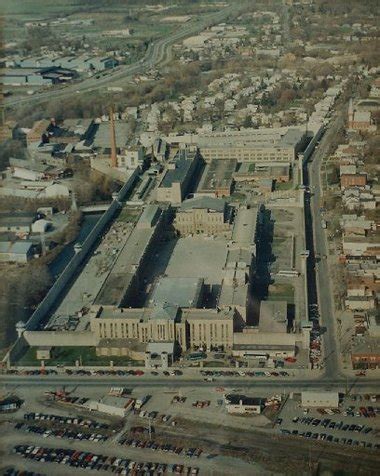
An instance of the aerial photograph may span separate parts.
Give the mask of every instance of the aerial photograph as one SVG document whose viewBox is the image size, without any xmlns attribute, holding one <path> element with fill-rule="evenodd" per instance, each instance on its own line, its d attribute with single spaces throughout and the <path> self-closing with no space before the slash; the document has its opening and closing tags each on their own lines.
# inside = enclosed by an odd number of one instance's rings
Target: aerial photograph
<svg viewBox="0 0 380 476">
<path fill-rule="evenodd" d="M 0 476 L 162 475 L 209 476 L 378 476 L 380 465 L 380 0 L 0 0 Z"/>
</svg>

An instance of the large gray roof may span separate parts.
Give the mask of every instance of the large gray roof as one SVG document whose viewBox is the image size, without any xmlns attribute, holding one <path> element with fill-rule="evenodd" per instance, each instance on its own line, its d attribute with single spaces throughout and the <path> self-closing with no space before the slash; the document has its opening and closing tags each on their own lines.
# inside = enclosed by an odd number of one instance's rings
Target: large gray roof
<svg viewBox="0 0 380 476">
<path fill-rule="evenodd" d="M 163 277 L 158 283 L 153 293 L 152 301 L 155 305 L 167 303 L 181 307 L 187 308 L 192 307 L 197 307 L 199 303 L 201 293 L 203 284 L 203 279 L 199 278 L 195 278 L 177 277 L 173 278 L 169 277 Z"/>
<path fill-rule="evenodd" d="M 193 157 L 188 159 L 185 157 L 181 157 L 175 161 L 175 168 L 167 170 L 165 175 L 159 187 L 164 187 L 166 188 L 171 187 L 173 183 L 183 183 L 188 173 L 193 161 Z"/>
<path fill-rule="evenodd" d="M 18 241 L 14 242 L 7 241 L 3 242 L 0 242 L 0 253 L 6 253 L 19 254 L 23 255 L 27 253 L 33 245 L 33 243 L 29 241 Z"/>
</svg>

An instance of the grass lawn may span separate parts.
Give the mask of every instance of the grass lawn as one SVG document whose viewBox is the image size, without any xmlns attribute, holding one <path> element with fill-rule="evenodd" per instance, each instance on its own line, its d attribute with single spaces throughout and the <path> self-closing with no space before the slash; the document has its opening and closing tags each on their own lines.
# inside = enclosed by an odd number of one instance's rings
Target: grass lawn
<svg viewBox="0 0 380 476">
<path fill-rule="evenodd" d="M 106 356 L 97 356 L 94 347 L 61 347 L 53 349 L 53 356 L 50 360 L 45 362 L 48 365 L 65 365 L 70 366 L 75 365 L 76 361 L 81 361 L 84 366 L 88 365 L 97 366 L 109 366 L 111 360 L 115 366 L 143 365 L 143 362 L 130 360 L 128 357 Z M 36 347 L 29 347 L 23 356 L 18 360 L 18 365 L 25 366 L 36 366 L 40 365 L 40 361 L 36 359 Z"/>
<path fill-rule="evenodd" d="M 279 301 L 283 300 L 288 302 L 288 304 L 294 304 L 294 289 L 292 285 L 288 284 L 271 284 L 268 289 L 268 300 Z"/>
</svg>

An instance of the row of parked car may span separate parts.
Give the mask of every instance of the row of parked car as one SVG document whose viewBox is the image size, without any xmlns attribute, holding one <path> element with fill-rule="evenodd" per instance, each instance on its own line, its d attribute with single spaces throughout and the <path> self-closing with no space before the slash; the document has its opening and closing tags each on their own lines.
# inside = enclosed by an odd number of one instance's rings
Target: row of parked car
<svg viewBox="0 0 380 476">
<path fill-rule="evenodd" d="M 345 410 L 343 411 L 343 415 L 348 416 L 363 417 L 368 418 L 373 417 L 371 418 L 376 417 L 377 413 L 380 413 L 380 408 L 371 406 L 365 407 L 358 407 L 360 408 L 356 410 L 354 406 L 350 406 Z"/>
<path fill-rule="evenodd" d="M 40 413 L 29 412 L 24 414 L 24 420 L 46 421 L 50 421 L 55 423 L 75 425 L 82 426 L 87 428 L 102 429 L 109 429 L 109 425 L 105 423 L 101 423 L 94 420 L 85 419 L 78 417 L 70 417 L 59 415 Z"/>
<path fill-rule="evenodd" d="M 336 437 L 330 434 L 321 433 L 305 432 L 300 432 L 297 430 L 293 430 L 281 429 L 281 433 L 285 435 L 297 436 L 307 438 L 309 439 L 322 440 L 339 444 L 344 444 L 350 446 L 358 446 L 365 448 L 378 450 L 380 449 L 380 445 L 369 442 L 354 440 L 350 438 L 342 438 Z"/>
<path fill-rule="evenodd" d="M 310 353 L 309 355 L 312 368 L 318 369 L 321 365 L 322 357 L 322 339 L 320 331 L 320 326 L 319 321 L 320 317 L 319 312 L 319 308 L 317 304 L 311 304 L 309 307 L 309 319 L 313 322 L 313 327 L 310 333 Z"/>
<path fill-rule="evenodd" d="M 14 447 L 14 453 L 22 456 L 27 459 L 41 462 L 56 463 L 74 467 L 92 470 L 103 471 L 107 471 L 122 475 L 134 474 L 134 476 L 143 475 L 162 475 L 171 472 L 175 474 L 196 475 L 200 472 L 198 467 L 186 467 L 182 465 L 175 464 L 169 465 L 163 463 L 141 462 L 135 462 L 125 458 L 120 458 L 101 455 L 88 452 L 78 451 L 74 449 L 52 448 L 22 445 L 18 445 Z"/>
<path fill-rule="evenodd" d="M 322 426 L 322 427 L 336 430 L 347 431 L 361 432 L 365 434 L 371 433 L 373 429 L 371 427 L 367 427 L 363 425 L 349 424 L 342 422 L 344 421 L 336 422 L 330 420 L 332 419 L 325 419 L 321 420 L 317 418 L 310 417 L 299 420 L 299 417 L 293 418 L 293 422 L 303 424 L 308 426 L 311 425 L 315 427 Z"/>
<path fill-rule="evenodd" d="M 19 369 L 21 370 L 15 369 L 8 369 L 4 372 L 8 375 L 25 375 L 29 376 L 33 375 L 37 376 L 46 375 L 56 375 L 59 373 L 54 369 Z"/>
<path fill-rule="evenodd" d="M 158 411 L 153 411 L 149 412 L 145 410 L 138 410 L 134 412 L 141 418 L 146 418 L 154 421 L 155 420 L 165 423 L 169 421 L 171 419 L 171 415 L 167 414 L 163 414 L 159 415 Z"/>
<path fill-rule="evenodd" d="M 273 376 L 277 377 L 280 376 L 285 377 L 289 376 L 289 373 L 285 371 L 245 371 L 241 370 L 237 371 L 238 370 L 232 371 L 233 370 L 223 371 L 201 370 L 201 375 L 211 377 L 243 377 L 247 376 L 252 377 L 268 377 Z"/>
<path fill-rule="evenodd" d="M 136 448 L 143 448 L 152 449 L 153 451 L 157 451 L 168 452 L 189 457 L 200 457 L 203 451 L 199 448 L 190 448 L 186 449 L 180 446 L 176 446 L 171 444 L 164 444 L 158 443 L 152 440 L 142 440 L 130 438 L 129 436 L 124 436 L 119 440 L 119 444 Z"/>
<path fill-rule="evenodd" d="M 97 442 L 106 441 L 108 438 L 108 436 L 100 434 L 82 432 L 78 430 L 60 429 L 49 429 L 44 426 L 38 425 L 29 425 L 25 423 L 15 423 L 15 429 L 25 431 L 25 432 L 37 434 L 45 438 L 53 437 L 58 438 L 62 438 L 72 440 L 85 440 Z"/>
<path fill-rule="evenodd" d="M 32 471 L 29 471 L 19 470 L 15 468 L 7 468 L 4 473 L 4 476 L 44 476 L 39 473 L 36 473 Z"/>
</svg>

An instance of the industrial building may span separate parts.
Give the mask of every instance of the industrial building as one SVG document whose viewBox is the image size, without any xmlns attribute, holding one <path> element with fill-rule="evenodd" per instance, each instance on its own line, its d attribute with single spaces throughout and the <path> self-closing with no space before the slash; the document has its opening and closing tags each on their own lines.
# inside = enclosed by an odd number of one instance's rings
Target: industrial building
<svg viewBox="0 0 380 476">
<path fill-rule="evenodd" d="M 54 66 L 52 67 L 39 69 L 34 67 L 22 68 L 11 68 L 4 70 L 0 76 L 0 83 L 11 86 L 50 86 L 54 84 L 64 83 L 74 78 L 78 75 L 72 70 Z"/>
<path fill-rule="evenodd" d="M 31 213 L 18 213 L 16 212 L 12 214 L 4 213 L 0 213 L 0 233 L 11 232 L 17 234 L 26 234 L 30 233 L 32 224 L 35 220 L 35 214 Z"/>
<path fill-rule="evenodd" d="M 98 400 L 89 400 L 84 404 L 84 408 L 90 411 L 95 411 L 109 415 L 123 418 L 131 408 L 134 400 L 121 397 L 108 395 Z"/>
<path fill-rule="evenodd" d="M 301 403 L 302 407 L 307 408 L 328 408 L 335 409 L 339 407 L 339 393 L 334 391 L 303 391 L 301 394 Z"/>
<path fill-rule="evenodd" d="M 227 197 L 231 195 L 234 180 L 233 177 L 237 164 L 237 160 L 211 160 L 211 163 L 207 164 L 199 185 L 197 191 L 197 195 L 208 195 L 216 197 Z"/>
<path fill-rule="evenodd" d="M 274 179 L 278 182 L 288 182 L 290 175 L 290 164 L 276 162 L 260 163 L 259 162 L 255 163 L 243 162 L 245 163 L 240 163 L 238 168 L 233 176 L 236 182 L 246 182 L 251 181 L 255 182 L 262 179 Z"/>
<path fill-rule="evenodd" d="M 173 161 L 167 164 L 167 168 L 157 189 L 156 199 L 160 202 L 169 202 L 173 204 L 177 204 L 181 203 L 189 192 L 196 179 L 195 177 L 201 163 L 199 154 L 197 149 L 184 149 L 179 151 Z"/>
<path fill-rule="evenodd" d="M 235 333 L 232 351 L 232 355 L 238 357 L 245 357 L 266 360 L 269 358 L 279 358 L 294 357 L 296 354 L 296 343 L 299 338 L 296 334 L 291 334 L 264 332 L 249 329 L 245 332 Z"/>
<path fill-rule="evenodd" d="M 178 136 L 173 134 L 168 136 L 164 139 L 171 144 L 184 147 L 187 144 L 195 144 L 199 149 L 200 153 L 206 162 L 210 162 L 213 160 L 236 160 L 237 162 L 264 163 L 272 163 L 293 164 L 296 158 L 298 153 L 304 149 L 307 143 L 307 134 L 305 130 L 297 127 L 282 127 L 278 128 L 270 128 L 248 129 L 240 131 L 210 132 L 196 135 L 192 134 Z"/>
<path fill-rule="evenodd" d="M 266 400 L 262 398 L 258 398 L 248 397 L 244 395 L 232 394 L 224 394 L 224 402 L 226 406 L 228 414 L 236 414 L 243 415 L 241 414 L 249 415 L 256 414 L 256 415 L 260 414 L 264 408 Z"/>
<path fill-rule="evenodd" d="M 55 68 L 58 69 L 68 69 L 77 73 L 90 72 L 95 72 L 113 68 L 118 65 L 118 61 L 111 57 L 101 57 L 85 55 L 80 56 L 44 57 L 15 58 L 13 66 L 17 69 L 23 70 L 27 69 L 42 70 L 47 70 Z"/>
<path fill-rule="evenodd" d="M 286 333 L 287 331 L 288 320 L 287 319 L 287 301 L 263 301 L 260 303 L 259 332 L 265 332 Z"/>
</svg>

